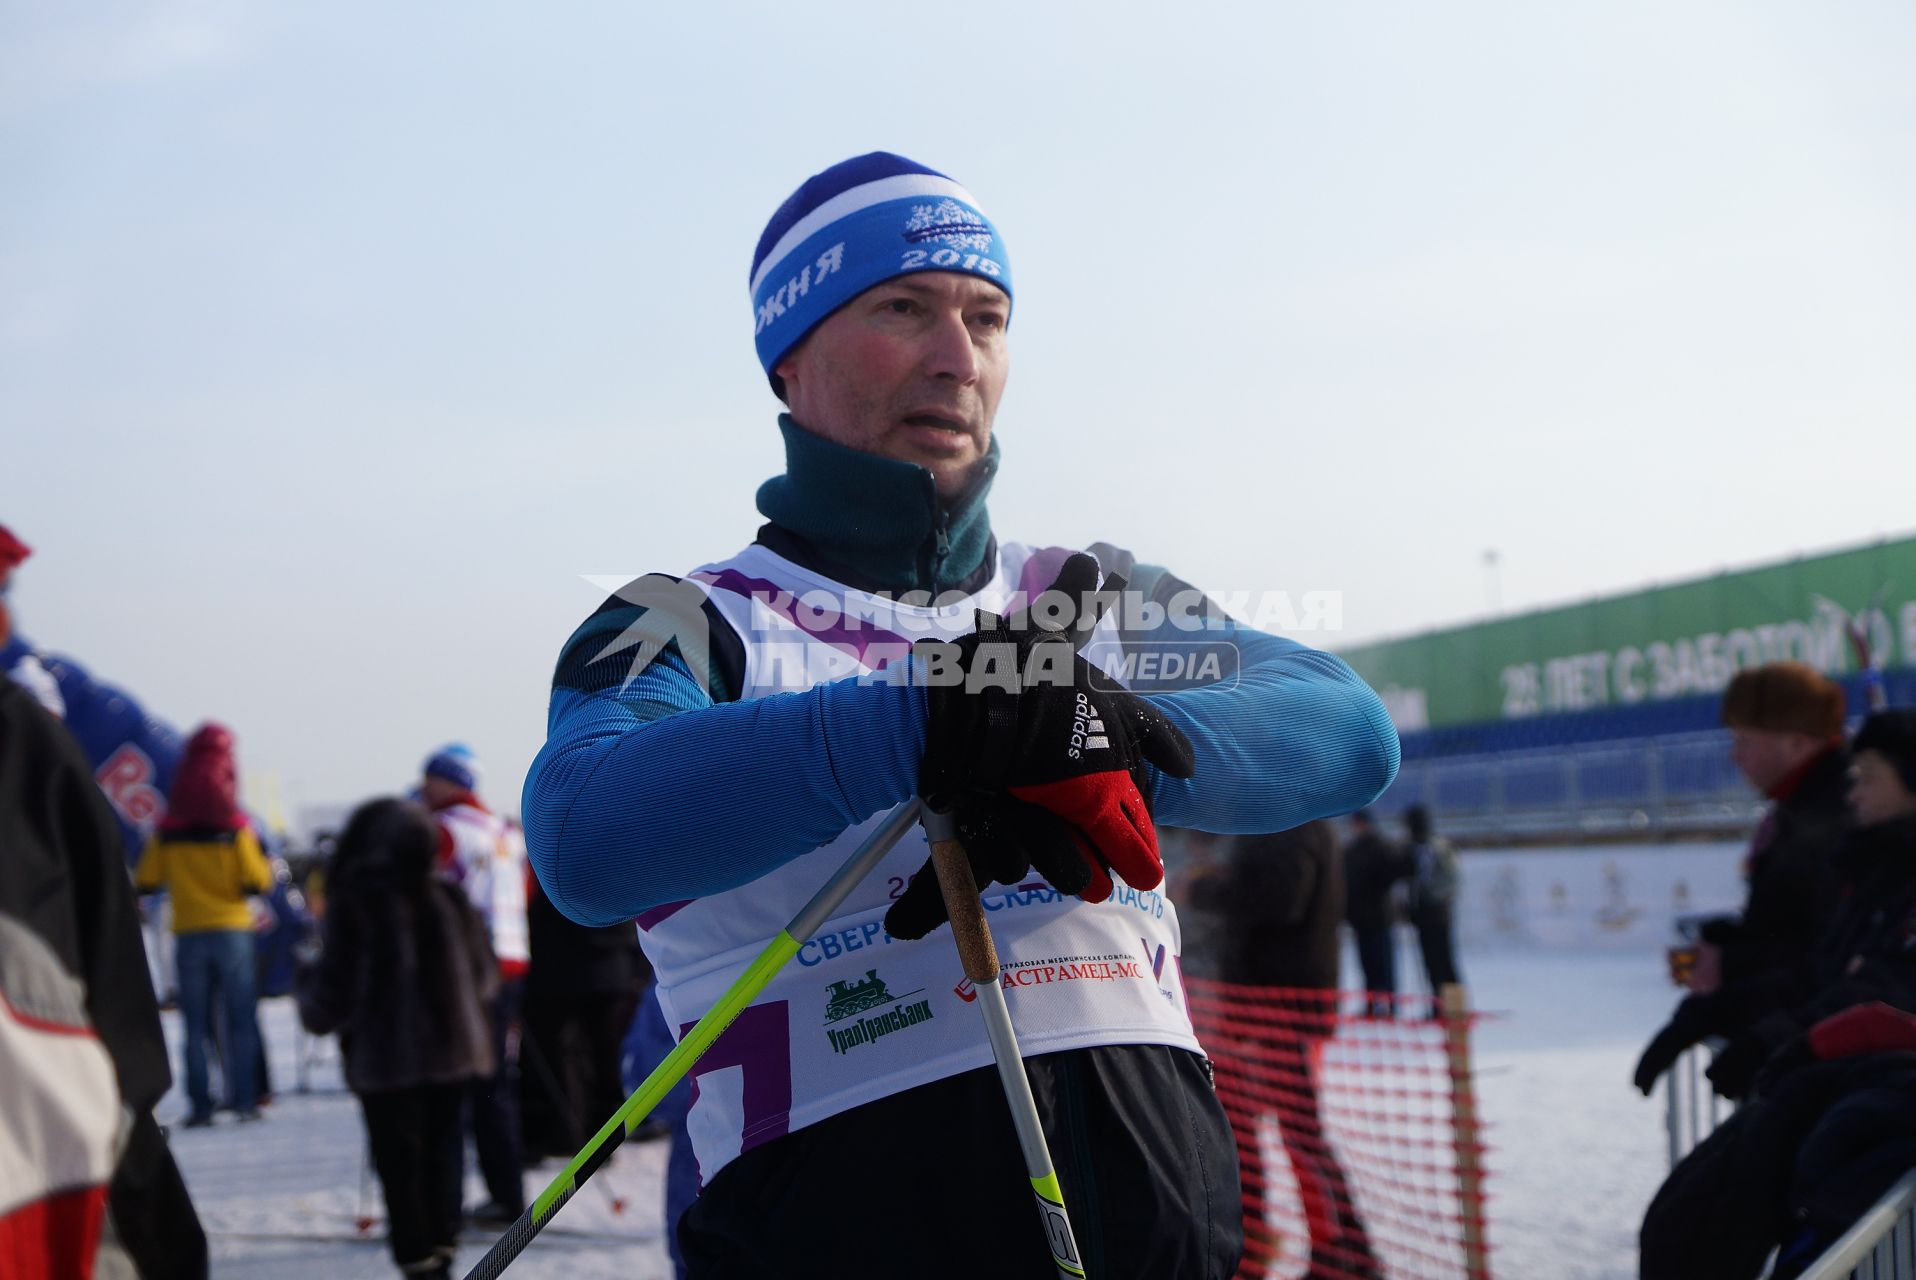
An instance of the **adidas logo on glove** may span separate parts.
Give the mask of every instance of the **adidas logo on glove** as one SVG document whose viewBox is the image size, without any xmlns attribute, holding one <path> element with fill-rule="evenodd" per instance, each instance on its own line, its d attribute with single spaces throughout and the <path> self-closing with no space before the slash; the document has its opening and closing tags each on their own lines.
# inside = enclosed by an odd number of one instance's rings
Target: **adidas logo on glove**
<svg viewBox="0 0 1916 1280">
<path fill-rule="evenodd" d="M 1076 705 L 1072 724 L 1071 743 L 1068 753 L 1070 759 L 1080 759 L 1084 750 L 1110 748 L 1109 738 L 1105 734 L 1105 724 L 1082 691 L 1076 694 Z"/>
</svg>

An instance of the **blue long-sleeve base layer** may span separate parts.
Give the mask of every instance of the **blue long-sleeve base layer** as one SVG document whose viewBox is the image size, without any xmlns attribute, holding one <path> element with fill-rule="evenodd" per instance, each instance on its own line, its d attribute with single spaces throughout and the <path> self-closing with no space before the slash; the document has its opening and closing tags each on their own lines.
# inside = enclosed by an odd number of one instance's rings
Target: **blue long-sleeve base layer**
<svg viewBox="0 0 1916 1280">
<path fill-rule="evenodd" d="M 613 682 L 581 677 L 606 634 L 634 619 L 594 617 L 569 642 L 551 695 L 547 742 L 531 766 L 522 811 L 534 868 L 551 900 L 580 924 L 601 925 L 626 920 L 653 906 L 700 897 L 746 884 L 914 794 L 928 727 L 925 691 L 908 683 L 849 679 L 742 702 L 713 698 L 711 676 L 698 680 L 676 649 L 667 650 L 632 678 Z M 1380 700 L 1340 659 L 1222 619 L 1202 638 L 1236 645 L 1235 680 L 1153 696 L 1193 744 L 1197 771 L 1187 780 L 1151 773 L 1153 813 L 1162 824 L 1226 833 L 1262 833 L 1361 808 L 1387 788 L 1399 764 L 1398 738 Z"/>
</svg>

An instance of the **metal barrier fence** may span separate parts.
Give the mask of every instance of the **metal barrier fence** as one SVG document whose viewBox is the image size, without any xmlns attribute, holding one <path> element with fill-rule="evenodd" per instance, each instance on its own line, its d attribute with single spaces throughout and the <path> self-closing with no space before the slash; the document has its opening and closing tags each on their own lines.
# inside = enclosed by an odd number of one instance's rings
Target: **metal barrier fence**
<svg viewBox="0 0 1916 1280">
<path fill-rule="evenodd" d="M 1718 731 L 1511 750 L 1482 754 L 1407 760 L 1378 806 L 1395 812 L 1413 803 L 1425 803 L 1437 817 L 1440 829 L 1454 838 L 1546 836 L 1569 833 L 1588 836 L 1673 834 L 1747 828 L 1754 824 L 1761 803 L 1730 762 L 1727 731 Z"/>
<path fill-rule="evenodd" d="M 1901 1179 L 1801 1276 L 1798 1280 L 1909 1280 L 1916 1275 L 1916 1170 Z"/>
<path fill-rule="evenodd" d="M 1909 1172 L 1807 1269 L 1797 1280 L 1916 1280 L 1916 1171 Z M 1714 1092 L 1703 1074 L 1715 1049 L 1708 1044 L 1696 1046 L 1682 1054 L 1664 1077 L 1669 1162 L 1672 1168 L 1716 1129 L 1736 1108 Z"/>
<path fill-rule="evenodd" d="M 1668 1138 L 1669 1164 L 1672 1168 L 1721 1124 L 1734 1109 L 1734 1105 L 1717 1094 L 1703 1075 L 1714 1054 L 1715 1041 L 1709 1041 L 1686 1050 L 1680 1055 L 1663 1078 L 1666 1102 L 1666 1126 Z"/>
</svg>

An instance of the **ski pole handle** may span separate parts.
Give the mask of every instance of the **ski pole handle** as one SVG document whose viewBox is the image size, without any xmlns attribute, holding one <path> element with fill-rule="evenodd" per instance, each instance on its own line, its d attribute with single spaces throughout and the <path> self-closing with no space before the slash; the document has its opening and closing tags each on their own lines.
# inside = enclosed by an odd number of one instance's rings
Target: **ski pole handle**
<svg viewBox="0 0 1916 1280">
<path fill-rule="evenodd" d="M 1024 1159 L 1031 1189 L 1059 1280 L 1086 1280 L 1085 1267 L 1069 1222 L 1062 1191 L 1048 1147 L 999 980 L 1000 964 L 968 857 L 958 839 L 954 814 L 935 809 L 927 800 L 920 814 L 964 972 L 977 989 L 977 1000 Z"/>
<path fill-rule="evenodd" d="M 927 808 L 923 820 L 930 838 L 932 860 L 950 920 L 952 931 L 965 975 L 977 986 L 995 983 L 999 976 L 999 961 L 967 855 L 953 833 L 947 836 L 935 834 L 939 817 L 947 827 L 954 825 L 948 815 L 936 815 Z"/>
</svg>

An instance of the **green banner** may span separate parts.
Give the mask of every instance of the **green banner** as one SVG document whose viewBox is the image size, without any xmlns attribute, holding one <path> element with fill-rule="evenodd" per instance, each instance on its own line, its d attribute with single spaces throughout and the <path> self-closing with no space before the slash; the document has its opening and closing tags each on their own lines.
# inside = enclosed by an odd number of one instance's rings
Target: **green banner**
<svg viewBox="0 0 1916 1280">
<path fill-rule="evenodd" d="M 1916 538 L 1908 538 L 1604 599 L 1354 648 L 1339 654 L 1383 696 L 1401 731 L 1621 706 L 1720 691 L 1739 667 L 1796 658 L 1838 677 L 1857 668 L 1847 636 L 1852 617 L 1867 634 L 1874 660 L 1885 669 L 1916 664 Z"/>
</svg>

